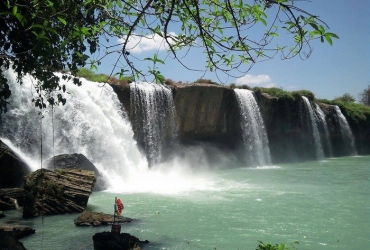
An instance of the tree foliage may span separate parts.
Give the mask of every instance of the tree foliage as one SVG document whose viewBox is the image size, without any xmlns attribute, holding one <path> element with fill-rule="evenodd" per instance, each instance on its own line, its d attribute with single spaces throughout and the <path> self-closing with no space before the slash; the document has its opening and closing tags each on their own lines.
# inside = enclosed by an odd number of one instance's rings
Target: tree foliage
<svg viewBox="0 0 370 250">
<path fill-rule="evenodd" d="M 355 98 L 350 94 L 349 93 L 345 93 L 345 94 L 341 96 L 334 99 L 334 101 L 345 102 L 351 102 L 351 103 L 355 102 Z"/>
<path fill-rule="evenodd" d="M 192 69 L 190 65 L 185 65 L 182 58 L 192 49 L 202 50 L 206 59 L 206 67 L 203 71 L 221 71 L 231 75 L 236 71 L 241 74 L 245 74 L 257 62 L 270 59 L 280 53 L 282 60 L 298 56 L 305 58 L 309 56 L 312 50 L 310 43 L 316 39 L 332 44 L 332 38 L 339 38 L 333 33 L 327 31 L 327 25 L 316 16 L 298 7 L 299 1 L 289 0 L 122 0 L 3 0 L 0 4 L 0 65 L 6 69 L 11 67 L 17 72 L 19 82 L 26 73 L 39 79 L 35 87 L 38 95 L 34 100 L 36 106 L 43 108 L 48 104 L 65 103 L 62 93 L 55 97 L 50 93 L 57 89 L 65 90 L 65 86 L 61 86 L 58 78 L 53 75 L 53 71 L 68 71 L 73 77 L 79 68 L 87 64 L 95 70 L 108 55 L 117 54 L 117 60 L 112 67 L 111 75 L 131 75 L 136 79 L 151 76 L 158 82 L 163 82 L 166 78 L 160 73 L 158 65 L 165 64 L 166 58 L 170 57 L 178 61 L 187 69 Z M 132 53 L 141 40 L 161 38 L 168 54 L 161 59 L 158 52 L 153 53 L 153 57 L 141 57 Z M 0 77 L 1 109 L 5 104 L 10 95 L 7 81 L 1 72 Z M 291 44 L 278 44 L 279 33 L 288 33 L 291 37 Z M 151 66 L 145 72 L 136 66 L 144 61 L 149 62 Z M 79 79 L 73 78 L 75 84 L 80 84 Z M 72 78 L 65 73 L 64 78 Z"/>
<path fill-rule="evenodd" d="M 365 105 L 368 106 L 370 106 L 370 86 L 367 87 L 367 88 L 363 90 L 363 91 L 360 95 L 360 102 Z"/>
</svg>

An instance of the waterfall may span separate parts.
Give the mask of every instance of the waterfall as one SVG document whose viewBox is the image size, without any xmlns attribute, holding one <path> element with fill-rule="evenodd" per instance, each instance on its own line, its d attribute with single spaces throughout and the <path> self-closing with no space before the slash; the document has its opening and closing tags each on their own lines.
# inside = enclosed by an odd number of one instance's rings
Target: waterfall
<svg viewBox="0 0 370 250">
<path fill-rule="evenodd" d="M 270 156 L 270 152 L 268 144 L 268 139 L 264 123 L 258 106 L 252 91 L 244 89 L 234 89 L 236 96 L 238 104 L 240 108 L 242 135 L 246 152 L 246 156 L 250 164 L 254 166 L 262 166 L 271 164 Z"/>
<path fill-rule="evenodd" d="M 129 178 L 137 176 L 148 169 L 147 161 L 138 149 L 131 126 L 121 108 L 119 100 L 111 87 L 107 84 L 101 86 L 97 83 L 82 79 L 82 86 L 78 87 L 71 82 L 60 79 L 61 83 L 65 85 L 69 94 L 66 93 L 67 105 L 46 108 L 40 112 L 32 102 L 32 96 L 37 94 L 32 86 L 36 80 L 29 76 L 25 76 L 22 85 L 16 82 L 16 74 L 11 70 L 5 71 L 12 93 L 7 113 L 1 114 L 0 137 L 7 139 L 17 148 L 23 152 L 31 162 L 27 162 L 34 170 L 40 168 L 41 163 L 54 155 L 63 154 L 80 153 L 85 155 L 98 169 L 104 176 L 111 189 L 118 185 L 123 186 Z"/>
<path fill-rule="evenodd" d="M 303 98 L 304 102 L 307 112 L 308 118 L 313 137 L 314 144 L 316 156 L 317 159 L 322 159 L 324 158 L 324 154 L 322 145 L 318 128 L 317 121 L 315 114 L 310 102 L 307 97 L 303 96 L 302 95 L 302 100 Z"/>
<path fill-rule="evenodd" d="M 340 128 L 340 131 L 343 139 L 346 145 L 347 144 L 348 145 L 347 149 L 350 155 L 355 155 L 357 154 L 355 146 L 355 140 L 353 134 L 349 125 L 346 118 L 345 117 L 338 106 L 334 106 L 335 115 L 335 119 Z"/>
<path fill-rule="evenodd" d="M 329 131 L 328 126 L 326 121 L 326 117 L 319 105 L 315 104 L 316 108 L 316 114 L 318 115 L 319 121 L 319 125 L 321 124 L 322 127 L 325 135 L 324 138 L 325 139 L 324 141 L 326 144 L 328 152 L 329 157 L 331 157 L 333 156 L 333 152 L 331 143 Z"/>
<path fill-rule="evenodd" d="M 137 140 L 142 143 L 149 162 L 149 165 L 152 166 L 160 162 L 166 150 L 173 149 L 175 148 L 177 136 L 177 128 L 176 113 L 171 89 L 163 85 L 141 82 L 143 83 L 130 83 L 130 96 L 131 112 L 130 116 L 133 128 L 137 137 Z"/>
</svg>

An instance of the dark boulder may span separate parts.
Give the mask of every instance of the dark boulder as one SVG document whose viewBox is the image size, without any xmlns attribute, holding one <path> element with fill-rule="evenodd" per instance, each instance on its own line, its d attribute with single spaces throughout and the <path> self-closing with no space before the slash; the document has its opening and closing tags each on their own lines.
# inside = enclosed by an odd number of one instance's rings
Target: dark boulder
<svg viewBox="0 0 370 250">
<path fill-rule="evenodd" d="M 23 187 L 23 178 L 27 173 L 31 172 L 31 171 L 28 165 L 11 149 L 4 143 L 0 139 L 0 188 Z"/>
<path fill-rule="evenodd" d="M 138 249 L 142 249 L 139 247 L 143 244 L 149 243 L 149 241 L 141 241 L 137 238 L 127 233 L 116 234 L 109 232 L 99 232 L 101 233 L 96 233 L 93 237 L 94 245 L 94 249 L 97 250 L 123 250 Z"/>
<path fill-rule="evenodd" d="M 109 214 L 86 211 L 83 211 L 74 222 L 76 226 L 94 226 L 92 227 L 110 225 L 114 223 L 114 216 Z M 116 216 L 115 220 L 117 224 L 118 223 L 124 223 L 131 222 L 134 220 L 133 219 L 121 216 Z"/>
<path fill-rule="evenodd" d="M 41 169 L 27 175 L 25 179 L 24 192 L 25 190 L 25 198 L 23 212 L 23 218 L 40 216 L 41 214 L 46 215 L 66 214 L 67 213 L 82 212 L 86 207 L 96 179 L 92 171 L 74 169 L 58 170 L 59 169 L 53 171 L 44 169 Z"/>
<path fill-rule="evenodd" d="M 10 232 L 0 230 L 0 249 L 3 250 L 26 250 L 26 249 L 23 244 L 24 243 L 19 242 L 15 236 Z"/>
<path fill-rule="evenodd" d="M 80 169 L 85 170 L 94 171 L 95 174 L 97 178 L 93 191 L 99 191 L 103 190 L 107 188 L 107 186 L 104 182 L 102 174 L 99 171 L 95 166 L 95 165 L 88 160 L 83 154 L 79 154 L 75 153 L 76 154 L 63 154 L 55 156 L 46 161 L 45 162 L 45 168 L 52 170 L 55 169 Z"/>
<path fill-rule="evenodd" d="M 22 225 L 4 224 L 0 224 L 0 231 L 4 231 L 12 233 L 17 239 L 19 239 L 30 235 L 35 233 L 35 229 L 32 228 L 27 226 Z"/>
</svg>

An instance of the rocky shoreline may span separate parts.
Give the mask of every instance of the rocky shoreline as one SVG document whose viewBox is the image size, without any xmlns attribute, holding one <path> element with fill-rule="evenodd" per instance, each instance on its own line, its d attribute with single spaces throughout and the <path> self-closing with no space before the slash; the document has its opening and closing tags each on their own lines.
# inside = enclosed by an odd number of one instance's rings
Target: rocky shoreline
<svg viewBox="0 0 370 250">
<path fill-rule="evenodd" d="M 96 184 L 99 183 L 98 191 L 105 186 L 100 175 L 94 165 L 81 154 L 61 155 L 48 160 L 47 165 L 49 169 L 42 169 L 32 172 L 28 169 L 23 171 L 26 164 L 4 143 L 0 139 L 0 162 L 11 162 L 11 164 L 3 164 L 0 173 L 0 179 L 4 180 L 10 177 L 15 179 L 13 182 L 9 181 L 5 184 L 1 186 L 0 193 L 0 249 L 24 250 L 26 249 L 19 239 L 37 233 L 33 228 L 23 225 L 21 221 L 16 224 L 6 223 L 2 223 L 2 218 L 6 217 L 7 211 L 16 209 L 22 211 L 22 218 L 33 218 L 39 216 L 44 216 L 75 213 L 80 213 L 78 217 L 73 221 L 75 225 L 81 227 L 100 227 L 105 228 L 114 224 L 116 226 L 136 220 L 127 217 L 119 216 L 115 216 L 99 212 L 86 211 L 88 200 Z M 142 244 L 147 244 L 149 241 L 141 241 L 137 238 L 126 233 L 121 233 L 114 231 L 97 233 L 93 236 L 94 246 L 95 249 L 110 249 L 114 250 L 139 249 Z M 25 181 L 20 184 L 19 180 Z"/>
</svg>

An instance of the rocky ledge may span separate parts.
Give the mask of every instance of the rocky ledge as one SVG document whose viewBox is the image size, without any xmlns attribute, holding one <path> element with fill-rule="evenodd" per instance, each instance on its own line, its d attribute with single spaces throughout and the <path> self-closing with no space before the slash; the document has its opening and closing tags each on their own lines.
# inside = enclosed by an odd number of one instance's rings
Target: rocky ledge
<svg viewBox="0 0 370 250">
<path fill-rule="evenodd" d="M 110 225 L 114 223 L 114 216 L 109 214 L 93 212 L 87 211 L 83 211 L 74 222 L 76 226 L 94 226 L 92 227 Z M 126 223 L 131 222 L 134 220 L 133 219 L 121 216 L 116 216 L 115 221 L 117 223 Z"/>
<path fill-rule="evenodd" d="M 27 226 L 22 225 L 4 224 L 0 224 L 0 232 L 3 231 L 12 233 L 17 239 L 23 238 L 24 237 L 35 233 L 35 229 L 32 228 Z"/>
<path fill-rule="evenodd" d="M 92 162 L 90 162 L 83 154 L 79 154 L 75 153 L 73 154 L 64 154 L 58 155 L 49 159 L 45 163 L 46 168 L 50 170 L 57 169 L 79 169 L 93 171 L 97 179 L 93 191 L 100 191 L 106 189 L 107 187 L 103 180 L 103 176 Z"/>
<path fill-rule="evenodd" d="M 62 170 L 52 170 L 41 169 L 27 175 L 25 179 L 25 183 L 24 187 L 25 197 L 23 212 L 23 217 L 26 218 L 40 216 L 41 214 L 46 215 L 51 215 L 71 213 L 84 211 L 87 205 L 89 197 L 94 186 L 96 178 L 92 171 L 74 169 Z"/>
</svg>

